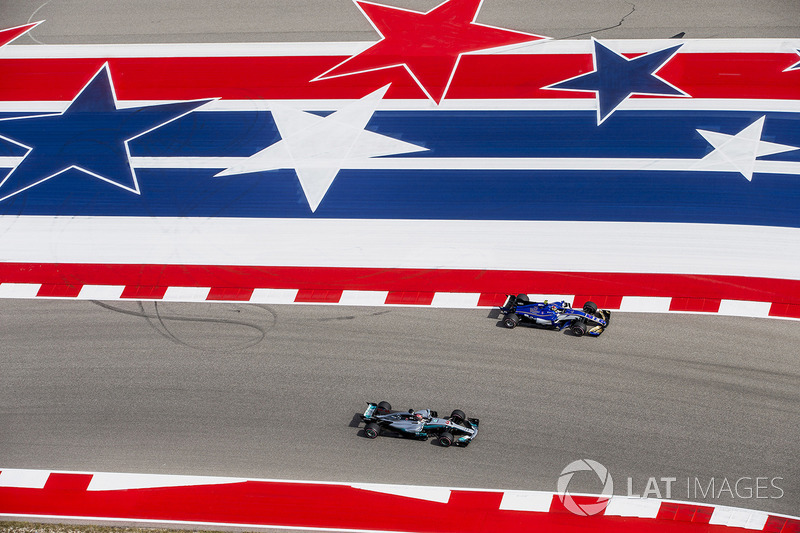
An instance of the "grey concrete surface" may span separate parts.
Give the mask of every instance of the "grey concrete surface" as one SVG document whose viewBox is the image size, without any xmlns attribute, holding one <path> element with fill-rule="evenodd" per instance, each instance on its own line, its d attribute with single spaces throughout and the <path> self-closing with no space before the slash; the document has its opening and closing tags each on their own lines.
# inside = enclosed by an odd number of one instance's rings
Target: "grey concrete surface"
<svg viewBox="0 0 800 533">
<path fill-rule="evenodd" d="M 45 23 L 17 41 L 21 44 L 35 44 L 191 42 L 351 41 L 374 41 L 378 36 L 352 0 L 227 0 L 221 3 L 198 0 L 137 0 L 129 2 L 116 2 L 93 0 L 0 0 L 0 19 L 4 28 L 44 19 Z M 638 1 L 618 0 L 485 0 L 476 22 L 558 38 L 667 38 L 684 31 L 687 38 L 800 38 L 800 3 L 795 0 L 642 0 Z M 385 4 L 426 12 L 439 4 L 438 0 L 381 0 Z"/>
<path fill-rule="evenodd" d="M 628 476 L 634 493 L 643 493 L 649 478 L 675 477 L 671 498 L 693 500 L 714 479 L 716 489 L 745 477 L 740 493 L 759 476 L 777 481 L 761 498 L 699 497 L 700 501 L 794 514 L 800 510 L 800 386 L 800 324 L 788 321 L 705 316 L 615 314 L 612 326 L 602 338 L 575 338 L 563 333 L 525 328 L 507 330 L 486 310 L 159 303 L 1 300 L 0 305 L 0 467 L 217 475 L 361 482 L 382 482 L 469 487 L 555 490 L 559 472 L 574 459 L 592 458 L 606 465 L 615 480 L 615 493 L 626 494 Z M 461 409 L 481 419 L 481 433 L 470 447 L 443 449 L 432 443 L 386 438 L 368 441 L 354 424 L 368 401 L 388 400 L 397 408 Z M 570 490 L 596 491 L 591 479 L 576 479 Z"/>
</svg>

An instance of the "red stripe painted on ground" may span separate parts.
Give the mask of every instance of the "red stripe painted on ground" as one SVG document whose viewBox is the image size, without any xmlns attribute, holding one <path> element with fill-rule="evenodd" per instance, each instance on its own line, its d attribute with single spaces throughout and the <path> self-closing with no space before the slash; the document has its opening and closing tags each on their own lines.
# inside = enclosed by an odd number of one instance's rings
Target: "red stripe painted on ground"
<svg viewBox="0 0 800 533">
<path fill-rule="evenodd" d="M 482 293 L 479 298 L 478 303 L 478 307 L 496 307 L 504 305 L 509 295 L 502 293 Z"/>
<path fill-rule="evenodd" d="M 800 319 L 800 304 L 773 303 L 770 309 L 769 316 L 773 317 L 792 318 Z"/>
<path fill-rule="evenodd" d="M 337 303 L 340 301 L 343 291 L 340 289 L 299 289 L 294 302 L 301 303 Z"/>
<path fill-rule="evenodd" d="M 469 533 L 497 531 L 622 532 L 654 531 L 676 533 L 730 531 L 725 519 L 712 520 L 717 507 L 679 502 L 658 502 L 660 509 L 656 518 L 609 516 L 602 514 L 586 517 L 569 513 L 554 493 L 526 493 L 551 499 L 550 508 L 535 511 L 503 508 L 506 491 L 375 485 L 350 486 L 345 484 L 256 480 L 227 481 L 222 478 L 198 478 L 194 486 L 185 476 L 175 482 L 182 485 L 170 486 L 170 477 L 140 475 L 133 484 L 126 485 L 127 475 L 99 474 L 105 482 L 114 481 L 113 487 L 101 484 L 91 491 L 94 474 L 72 473 L 51 473 L 41 489 L 0 482 L 0 515 L 13 516 L 127 521 L 147 524 L 166 523 L 285 527 L 427 532 L 458 531 Z M 738 513 L 765 525 L 763 530 L 796 533 L 800 519 L 734 508 Z M 447 496 L 446 501 L 431 501 L 425 497 L 432 489 Z M 579 500 L 598 501 L 596 496 L 576 495 Z M 378 509 L 397 509 L 403 512 L 375 513 Z"/>
<path fill-rule="evenodd" d="M 206 299 L 210 301 L 248 301 L 251 299 L 254 289 L 250 288 L 220 287 L 212 287 L 210 290 Z"/>
<path fill-rule="evenodd" d="M 708 506 L 684 504 L 680 504 L 669 502 L 663 502 L 656 518 L 660 519 L 680 521 L 685 521 L 702 524 L 708 524 L 715 508 Z"/>
<path fill-rule="evenodd" d="M 423 292 L 417 291 L 395 291 L 388 294 L 385 303 L 392 305 L 430 305 L 432 302 L 436 292 L 428 291 Z"/>
<path fill-rule="evenodd" d="M 78 296 L 83 285 L 67 284 L 50 283 L 48 284 L 42 284 L 37 294 L 40 297 L 59 297 L 74 298 Z"/>
<path fill-rule="evenodd" d="M 162 299 L 167 291 L 168 287 L 164 286 L 150 286 L 130 285 L 125 287 L 120 297 L 123 299 Z"/>
<path fill-rule="evenodd" d="M 669 308 L 670 311 L 691 312 L 705 312 L 714 313 L 718 312 L 721 304 L 721 299 L 699 298 L 673 298 Z"/>
<path fill-rule="evenodd" d="M 348 58 L 340 56 L 287 56 L 283 57 L 212 57 L 114 58 L 0 59 L 0 70 L 4 73 L 0 87 L 0 101 L 70 101 L 105 62 L 109 63 L 118 98 L 122 100 L 176 100 L 205 98 L 240 99 L 358 99 L 381 85 L 392 83 L 386 99 L 426 99 L 424 94 L 403 68 L 383 69 L 357 75 L 311 82 L 315 77 Z M 659 71 L 659 76 L 680 88 L 694 98 L 721 98 L 800 99 L 800 71 L 782 72 L 797 61 L 796 53 L 720 53 L 679 53 Z M 559 98 L 576 99 L 594 99 L 594 93 L 541 89 L 546 86 L 593 69 L 591 54 L 503 54 L 497 55 L 466 55 L 461 58 L 446 99 L 512 98 L 539 99 Z"/>
<path fill-rule="evenodd" d="M 800 280 L 708 275 L 613 273 L 432 269 L 339 268 L 315 267 L 261 267 L 194 265 L 50 264 L 0 263 L 0 283 L 22 283 L 47 285 L 41 296 L 77 296 L 81 285 L 96 285 L 138 287 L 191 287 L 268 288 L 335 291 L 348 290 L 430 293 L 439 292 L 458 293 L 515 294 L 519 293 L 596 295 L 615 303 L 623 296 L 669 297 L 719 300 L 724 299 L 792 304 L 800 304 Z M 125 297 L 131 297 L 137 289 L 125 289 Z"/>
<path fill-rule="evenodd" d="M 583 295 L 577 294 L 574 299 L 574 304 L 582 306 L 585 302 L 590 301 L 594 302 L 599 308 L 615 310 L 613 309 L 621 309 L 623 295 L 600 295 L 596 294 L 590 295 Z"/>
</svg>

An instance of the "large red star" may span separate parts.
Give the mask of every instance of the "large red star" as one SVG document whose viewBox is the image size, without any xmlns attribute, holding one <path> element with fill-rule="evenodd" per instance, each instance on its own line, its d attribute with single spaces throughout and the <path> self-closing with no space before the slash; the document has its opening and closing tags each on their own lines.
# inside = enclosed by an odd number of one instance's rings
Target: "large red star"
<svg viewBox="0 0 800 533">
<path fill-rule="evenodd" d="M 11 28 L 3 30 L 0 30 L 0 47 L 6 44 L 20 36 L 39 24 L 41 22 L 36 22 L 24 25 Z"/>
<path fill-rule="evenodd" d="M 438 104 L 444 98 L 462 54 L 466 53 L 542 39 L 546 37 L 487 26 L 474 22 L 483 0 L 447 0 L 427 13 L 423 13 L 359 0 L 354 1 L 382 37 L 377 43 L 366 50 L 346 60 L 315 79 L 319 80 L 402 66 L 407 70 L 424 92 Z"/>
</svg>

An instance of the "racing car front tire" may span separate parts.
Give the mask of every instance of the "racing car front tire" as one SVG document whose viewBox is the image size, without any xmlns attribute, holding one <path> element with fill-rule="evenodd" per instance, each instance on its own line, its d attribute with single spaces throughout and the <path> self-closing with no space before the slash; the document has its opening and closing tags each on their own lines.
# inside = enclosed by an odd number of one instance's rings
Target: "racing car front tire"
<svg viewBox="0 0 800 533">
<path fill-rule="evenodd" d="M 514 313 L 510 313 L 505 316 L 504 320 L 504 324 L 507 328 L 512 329 L 516 327 L 520 323 L 520 319 L 518 315 Z"/>
<path fill-rule="evenodd" d="M 451 446 L 454 440 L 452 433 L 448 432 L 444 432 L 439 435 L 438 440 L 439 444 L 444 447 L 448 447 Z"/>
<path fill-rule="evenodd" d="M 461 424 L 466 420 L 466 416 L 464 412 L 462 410 L 456 409 L 457 410 L 453 410 L 450 417 L 452 421 L 457 421 L 457 423 Z"/>
<path fill-rule="evenodd" d="M 365 427 L 364 431 L 367 438 L 371 439 L 375 439 L 379 435 L 380 431 L 380 426 L 375 423 L 368 423 Z"/>
<path fill-rule="evenodd" d="M 576 322 L 571 326 L 571 330 L 573 334 L 577 337 L 581 337 L 582 336 L 586 333 L 586 329 L 585 325 L 581 322 Z"/>
<path fill-rule="evenodd" d="M 588 301 L 584 303 L 583 307 L 583 311 L 588 314 L 593 315 L 597 312 L 598 308 L 596 304 L 592 301 Z"/>
</svg>

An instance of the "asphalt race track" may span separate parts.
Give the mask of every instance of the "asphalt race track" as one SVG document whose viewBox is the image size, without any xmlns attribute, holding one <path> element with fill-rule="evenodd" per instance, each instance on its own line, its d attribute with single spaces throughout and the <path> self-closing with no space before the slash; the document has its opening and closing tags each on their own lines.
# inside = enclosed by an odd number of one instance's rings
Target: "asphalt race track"
<svg viewBox="0 0 800 533">
<path fill-rule="evenodd" d="M 628 476 L 634 493 L 642 493 L 649 478 L 675 477 L 671 497 L 799 515 L 800 509 L 800 357 L 800 325 L 793 321 L 686 315 L 616 314 L 607 333 L 597 340 L 532 329 L 505 330 L 489 310 L 159 303 L 1 300 L 0 309 L 0 465 L 14 468 L 191 474 L 522 489 L 554 490 L 560 470 L 574 459 L 592 458 L 606 465 L 614 478 L 617 493 L 626 494 Z M 116 4 L 86 0 L 0 0 L 4 28 L 44 19 L 48 20 L 14 44 L 60 43 L 374 40 L 375 32 L 349 0 L 306 0 L 211 2 L 168 0 Z M 669 3 L 669 12 L 661 12 L 665 2 L 596 1 L 540 2 L 486 0 L 478 22 L 561 38 L 664 38 L 684 31 L 689 38 L 799 36 L 800 5 L 794 0 Z M 481 434 L 468 449 L 443 449 L 430 442 L 362 438 L 354 421 L 367 402 L 386 399 L 399 408 L 461 409 L 481 419 Z M 698 497 L 695 480 L 705 489 L 709 483 L 743 479 L 755 490 L 756 478 L 767 478 L 781 489 L 762 490 L 760 498 Z M 416 0 L 384 3 L 425 11 L 437 2 Z M 570 487 L 592 492 L 599 487 Z"/>
<path fill-rule="evenodd" d="M 606 334 L 598 339 L 525 328 L 505 330 L 489 310 L 149 303 L 116 303 L 4 300 L 0 332 L 4 344 L 0 382 L 0 464 L 21 468 L 196 474 L 338 481 L 388 482 L 469 487 L 553 490 L 562 467 L 584 456 L 602 462 L 616 478 L 617 492 L 624 493 L 630 475 L 634 493 L 643 491 L 649 477 L 676 477 L 672 498 L 686 500 L 686 479 L 699 478 L 705 488 L 711 478 L 781 477 L 782 498 L 730 502 L 727 494 L 709 503 L 735 504 L 789 514 L 800 508 L 800 470 L 797 463 L 800 364 L 796 354 L 800 333 L 796 321 L 618 313 Z M 368 441 L 352 423 L 368 402 L 385 399 L 398 408 L 460 409 L 482 420 L 480 437 L 467 449 L 443 449 L 432 443 L 385 438 Z"/>
</svg>

